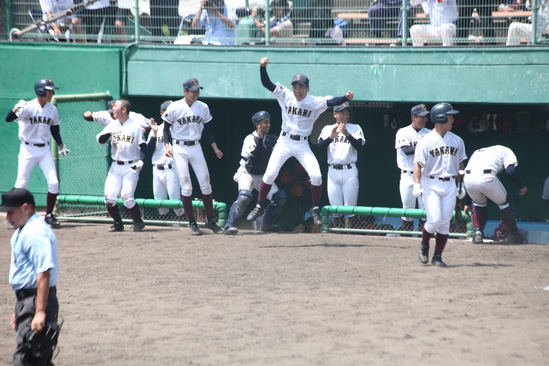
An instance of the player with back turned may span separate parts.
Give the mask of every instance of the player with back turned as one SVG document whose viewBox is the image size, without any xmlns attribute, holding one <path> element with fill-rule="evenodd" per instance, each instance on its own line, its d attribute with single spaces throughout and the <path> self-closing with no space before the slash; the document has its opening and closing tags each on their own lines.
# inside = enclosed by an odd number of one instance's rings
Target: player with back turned
<svg viewBox="0 0 549 366">
<path fill-rule="evenodd" d="M 270 158 L 262 182 L 260 186 L 257 205 L 247 218 L 249 220 L 254 220 L 263 214 L 267 196 L 283 164 L 291 157 L 295 157 L 307 172 L 310 178 L 312 198 L 312 204 L 310 212 L 316 225 L 322 225 L 322 219 L 319 208 L 322 190 L 322 176 L 318 162 L 311 150 L 308 141 L 316 119 L 328 108 L 342 104 L 353 99 L 354 95 L 352 91 L 348 91 L 345 96 L 333 98 L 329 96 L 323 97 L 316 97 L 309 95 L 309 80 L 306 75 L 298 74 L 292 78 L 292 90 L 287 89 L 279 83 L 273 84 L 267 73 L 268 57 L 263 57 L 260 62 L 260 75 L 263 86 L 271 92 L 278 101 L 282 111 L 282 124 L 281 133 Z"/>
<path fill-rule="evenodd" d="M 39 165 L 47 181 L 48 189 L 45 221 L 53 227 L 59 227 L 60 225 L 53 213 L 59 189 L 59 184 L 57 172 L 49 147 L 50 136 L 54 138 L 60 149 L 59 153 L 65 157 L 70 151 L 63 144 L 60 134 L 60 122 L 57 108 L 50 103 L 55 93 L 54 89 L 60 89 L 50 79 L 41 79 L 35 83 L 35 92 L 38 97 L 27 103 L 21 101 L 6 115 L 6 121 L 11 122 L 17 119 L 19 123 L 19 138 L 21 142 L 18 158 L 18 173 L 15 188 L 26 188 L 32 171 L 35 165 Z"/>
<path fill-rule="evenodd" d="M 434 129 L 417 143 L 414 160 L 414 182 L 413 193 L 417 198 L 423 196 L 427 219 L 422 231 L 422 239 L 418 256 L 420 261 L 425 264 L 429 262 L 429 240 L 436 232 L 436 245 L 431 264 L 442 267 L 447 267 L 442 260 L 442 253 L 447 243 L 451 220 L 456 202 L 456 194 L 461 200 L 465 195 L 465 190 L 460 183 L 460 190 L 456 185 L 456 180 L 461 181 L 462 177 L 458 172 L 463 169 L 463 161 L 467 158 L 463 140 L 458 136 L 450 132 L 454 121 L 453 115 L 460 113 L 447 103 L 439 103 L 431 108 L 431 119 L 434 124 Z"/>
</svg>

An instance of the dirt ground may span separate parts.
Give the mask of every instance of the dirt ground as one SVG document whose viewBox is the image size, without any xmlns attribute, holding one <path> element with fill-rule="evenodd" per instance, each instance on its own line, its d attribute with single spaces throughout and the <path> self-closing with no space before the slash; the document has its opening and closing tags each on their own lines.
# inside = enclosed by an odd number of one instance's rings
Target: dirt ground
<svg viewBox="0 0 549 366">
<path fill-rule="evenodd" d="M 208 229 L 202 237 L 191 237 L 189 228 L 147 226 L 144 232 L 109 233 L 107 224 L 64 222 L 57 231 L 61 269 L 58 290 L 63 326 L 56 365 L 441 365 L 549 365 L 549 291 L 542 289 L 549 285 L 549 245 L 475 245 L 463 240 L 450 240 L 443 257 L 449 268 L 422 265 L 417 258 L 419 239 L 411 238 L 332 234 L 263 234 L 252 230 L 233 237 L 212 234 Z M 15 299 L 8 281 L 11 230 L 7 230 L 4 216 L 0 216 L 0 315 L 0 365 L 10 365 L 14 344 L 14 334 L 9 323 Z"/>
</svg>

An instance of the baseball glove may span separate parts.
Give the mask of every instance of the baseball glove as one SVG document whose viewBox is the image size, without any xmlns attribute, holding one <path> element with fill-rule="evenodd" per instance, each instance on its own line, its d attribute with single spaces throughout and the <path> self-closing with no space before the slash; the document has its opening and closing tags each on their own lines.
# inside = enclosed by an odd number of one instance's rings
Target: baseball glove
<svg viewBox="0 0 549 366">
<path fill-rule="evenodd" d="M 25 361 L 30 364 L 39 363 L 51 357 L 57 345 L 59 333 L 61 329 L 63 322 L 59 323 L 50 323 L 42 332 L 37 332 L 29 330 L 24 336 L 24 342 L 22 346 Z"/>
<path fill-rule="evenodd" d="M 278 137 L 272 134 L 267 134 L 264 136 L 263 143 L 264 147 L 270 149 L 272 149 L 275 145 L 278 139 Z"/>
</svg>

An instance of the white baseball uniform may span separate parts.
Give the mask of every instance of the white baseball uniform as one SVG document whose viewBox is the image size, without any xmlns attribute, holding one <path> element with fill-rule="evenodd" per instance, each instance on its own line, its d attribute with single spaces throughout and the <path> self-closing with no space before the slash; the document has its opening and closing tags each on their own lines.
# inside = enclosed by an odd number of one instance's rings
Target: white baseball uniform
<svg viewBox="0 0 549 366">
<path fill-rule="evenodd" d="M 46 15 L 46 11 L 52 14 L 63 11 L 75 5 L 73 0 L 39 0 L 40 4 L 43 14 L 43 20 L 48 20 L 48 17 Z M 58 20 L 57 24 L 61 26 L 67 26 L 71 24 L 70 19 L 74 18 L 74 15 L 70 15 L 66 17 Z"/>
<path fill-rule="evenodd" d="M 322 177 L 319 165 L 309 146 L 308 139 L 311 133 L 316 119 L 328 108 L 327 101 L 334 98 L 332 96 L 320 97 L 316 97 L 308 95 L 302 100 L 298 102 L 292 91 L 286 88 L 279 83 L 275 83 L 276 87 L 272 93 L 276 98 L 282 110 L 282 125 L 280 138 L 276 144 L 268 164 L 263 180 L 267 184 L 273 184 L 279 172 L 285 161 L 291 157 L 295 157 L 303 167 L 309 175 L 311 184 L 319 187 L 322 183 Z"/>
<path fill-rule="evenodd" d="M 117 198 L 119 195 L 128 209 L 132 208 L 136 203 L 134 199 L 134 195 L 139 176 L 139 171 L 132 169 L 132 166 L 140 160 L 141 151 L 139 145 L 145 142 L 141 126 L 135 121 L 128 119 L 122 124 L 117 120 L 112 121 L 96 136 L 99 143 L 99 136 L 109 133 L 113 133 L 109 140 L 111 144 L 111 156 L 113 161 L 108 173 L 105 184 L 105 199 L 107 206 L 111 206 L 116 203 Z"/>
<path fill-rule="evenodd" d="M 110 122 L 114 120 L 110 113 L 106 110 L 100 111 L 92 113 L 93 120 L 103 126 L 107 126 Z M 128 115 L 130 119 L 138 123 L 141 127 L 146 129 L 150 128 L 150 120 L 141 114 L 136 112 L 130 111 Z"/>
<path fill-rule="evenodd" d="M 244 140 L 241 153 L 242 158 L 240 161 L 240 166 L 233 177 L 234 181 L 238 183 L 238 191 L 247 190 L 251 191 L 254 189 L 258 191 L 263 178 L 263 175 L 250 174 L 245 167 L 247 161 L 244 159 L 252 157 L 252 152 L 255 150 L 256 146 L 255 138 L 260 138 L 256 130 L 253 133 L 248 135 Z M 266 199 L 272 200 L 272 196 L 280 190 L 274 182 Z"/>
<path fill-rule="evenodd" d="M 204 125 L 212 120 L 209 108 L 206 104 L 200 101 L 195 101 L 190 107 L 183 98 L 170 104 L 162 117 L 162 119 L 171 124 L 172 150 L 175 166 L 180 182 L 182 195 L 188 197 L 192 196 L 192 185 L 189 167 L 189 162 L 194 171 L 200 186 L 201 191 L 203 195 L 208 195 L 212 193 L 209 172 L 200 142 Z"/>
<path fill-rule="evenodd" d="M 417 143 L 414 160 L 422 167 L 422 176 L 421 183 L 423 190 L 423 198 L 427 216 L 427 221 L 424 227 L 429 233 L 439 233 L 445 235 L 449 233 L 450 223 L 456 200 L 456 183 L 455 179 L 459 173 L 459 163 L 467 158 L 463 139 L 449 131 L 442 136 L 433 130 Z"/>
<path fill-rule="evenodd" d="M 504 146 L 498 145 L 479 149 L 474 152 L 469 161 L 465 170 L 464 184 L 469 195 L 472 199 L 475 206 L 486 207 L 488 198 L 498 205 L 500 209 L 504 209 L 510 205 L 507 202 L 507 193 L 497 176 L 501 172 L 511 164 L 515 168 L 518 164 L 517 159 L 512 150 Z"/>
<path fill-rule="evenodd" d="M 416 208 L 416 198 L 413 194 L 413 188 L 414 180 L 413 176 L 414 166 L 414 154 L 406 155 L 402 149 L 405 146 L 417 146 L 418 141 L 420 140 L 432 130 L 423 128 L 418 131 L 411 125 L 399 129 L 396 134 L 395 142 L 395 146 L 397 158 L 397 165 L 401 171 L 400 182 L 399 187 L 402 204 L 403 209 L 412 209 Z M 417 199 L 417 205 L 419 209 L 424 209 L 423 199 Z M 414 220 L 410 218 L 402 217 L 403 220 L 410 221 Z"/>
<path fill-rule="evenodd" d="M 49 144 L 51 136 L 51 126 L 56 126 L 60 124 L 57 108 L 48 102 L 43 108 L 39 103 L 37 98 L 27 103 L 20 113 L 17 120 L 19 128 L 18 136 L 21 142 L 18 158 L 18 173 L 15 185 L 15 188 L 26 188 L 32 171 L 35 165 L 38 163 L 48 183 L 48 193 L 57 194 L 59 185 L 56 168 L 50 151 Z"/>
<path fill-rule="evenodd" d="M 173 157 L 167 157 L 165 154 L 165 145 L 163 136 L 159 127 L 152 157 L 153 173 L 153 193 L 156 200 L 180 200 L 180 190 L 181 190 L 178 177 L 174 167 Z M 159 208 L 158 210 L 160 215 L 164 215 L 168 213 L 170 209 L 164 208 Z M 183 208 L 178 208 L 173 210 L 177 216 L 181 216 L 183 213 Z M 152 134 L 149 134 L 147 145 L 153 139 Z"/>
<path fill-rule="evenodd" d="M 351 144 L 346 136 L 340 132 L 330 143 L 327 150 L 328 173 L 328 178 L 327 189 L 330 205 L 337 206 L 357 206 L 359 186 L 358 173 L 356 164 L 358 156 L 358 152 Z M 346 126 L 347 132 L 356 139 L 361 139 L 364 146 L 365 138 L 360 125 L 347 123 Z M 319 137 L 319 141 L 329 139 L 332 131 L 337 124 L 328 125 L 323 128 Z"/>
</svg>

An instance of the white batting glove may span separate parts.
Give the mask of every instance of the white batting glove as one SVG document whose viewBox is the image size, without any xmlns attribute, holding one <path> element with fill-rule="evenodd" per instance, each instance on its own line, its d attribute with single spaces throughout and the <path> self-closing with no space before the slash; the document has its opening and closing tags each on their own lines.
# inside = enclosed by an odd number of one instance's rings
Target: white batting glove
<svg viewBox="0 0 549 366">
<path fill-rule="evenodd" d="M 413 194 L 416 198 L 420 198 L 422 196 L 423 192 L 422 188 L 420 184 L 421 183 L 414 183 L 413 188 Z"/>
<path fill-rule="evenodd" d="M 60 154 L 63 156 L 67 156 L 67 154 L 72 150 L 67 149 L 69 148 L 63 147 L 63 149 L 59 151 L 59 155 Z"/>
<path fill-rule="evenodd" d="M 457 198 L 461 200 L 462 199 L 464 198 L 466 194 L 466 190 L 465 187 L 461 186 L 463 187 L 457 189 L 456 194 Z"/>
<path fill-rule="evenodd" d="M 21 99 L 13 108 L 14 112 L 18 117 L 19 115 L 19 113 L 23 110 L 27 103 L 27 102 Z"/>
<path fill-rule="evenodd" d="M 142 160 L 138 160 L 131 168 L 137 171 L 138 172 L 140 172 L 142 170 L 144 163 Z"/>
</svg>

